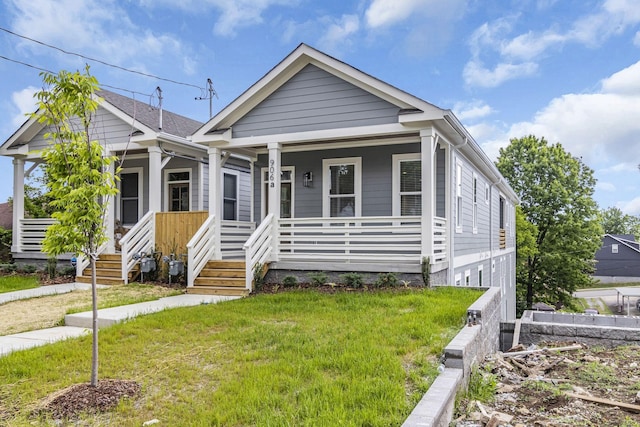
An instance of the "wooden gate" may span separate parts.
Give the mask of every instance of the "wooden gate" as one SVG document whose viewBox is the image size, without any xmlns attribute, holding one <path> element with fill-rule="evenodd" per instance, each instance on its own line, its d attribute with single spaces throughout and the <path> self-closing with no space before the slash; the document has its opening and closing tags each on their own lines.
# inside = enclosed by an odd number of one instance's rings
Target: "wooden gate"
<svg viewBox="0 0 640 427">
<path fill-rule="evenodd" d="M 184 254 L 186 259 L 187 250 L 186 245 L 208 217 L 209 213 L 205 211 L 192 211 L 188 212 L 160 212 L 156 213 L 155 224 L 156 247 L 163 255 L 169 255 L 173 253 L 177 255 Z"/>
</svg>

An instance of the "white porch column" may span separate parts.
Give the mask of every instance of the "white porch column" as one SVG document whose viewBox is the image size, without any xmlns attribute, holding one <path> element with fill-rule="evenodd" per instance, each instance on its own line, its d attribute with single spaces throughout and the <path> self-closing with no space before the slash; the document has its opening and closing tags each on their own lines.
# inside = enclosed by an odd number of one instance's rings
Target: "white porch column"
<svg viewBox="0 0 640 427">
<path fill-rule="evenodd" d="M 162 185 L 162 153 L 159 147 L 153 146 L 147 147 L 149 159 L 149 171 L 148 184 L 149 188 L 148 192 L 149 196 L 149 211 L 158 212 L 162 211 L 161 195 Z"/>
<path fill-rule="evenodd" d="M 269 158 L 268 163 L 268 191 L 269 197 L 267 209 L 269 214 L 273 214 L 276 224 L 273 229 L 272 242 L 272 261 L 278 261 L 279 257 L 279 247 L 278 243 L 281 197 L 281 143 L 268 143 Z"/>
<path fill-rule="evenodd" d="M 115 253 L 115 220 L 116 196 L 108 197 L 108 203 L 107 203 L 104 221 L 105 221 L 105 231 L 107 238 L 107 242 L 106 253 L 111 254 Z M 108 168 L 108 172 L 113 176 L 115 173 L 115 162 L 112 162 Z M 114 155 L 112 151 L 106 151 L 104 155 L 110 157 Z"/>
<path fill-rule="evenodd" d="M 421 140 L 421 170 L 422 192 L 421 203 L 422 213 L 421 217 L 422 219 L 422 246 L 421 253 L 422 257 L 430 257 L 431 262 L 433 262 L 433 251 L 435 207 L 434 198 L 435 191 L 434 166 L 434 159 L 436 143 L 436 138 L 435 131 L 431 128 L 421 130 L 420 134 Z"/>
<path fill-rule="evenodd" d="M 209 215 L 215 215 L 214 226 L 215 226 L 214 243 L 215 246 L 214 259 L 222 259 L 221 246 L 221 234 L 222 212 L 222 179 L 221 156 L 221 150 L 217 147 L 209 147 L 208 151 L 209 157 Z"/>
<path fill-rule="evenodd" d="M 14 168 L 13 183 L 13 220 L 12 243 L 11 252 L 20 252 L 20 236 L 21 238 L 20 222 L 24 217 L 24 168 L 25 162 L 23 158 L 19 158 L 15 157 L 13 161 Z"/>
</svg>

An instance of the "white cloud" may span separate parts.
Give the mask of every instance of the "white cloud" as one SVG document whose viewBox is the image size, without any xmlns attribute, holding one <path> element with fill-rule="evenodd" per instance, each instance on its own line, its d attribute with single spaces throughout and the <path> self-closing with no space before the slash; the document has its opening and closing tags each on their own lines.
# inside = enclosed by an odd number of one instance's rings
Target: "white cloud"
<svg viewBox="0 0 640 427">
<path fill-rule="evenodd" d="M 634 172 L 634 173 L 638 171 L 638 163 L 632 162 L 633 163 L 625 162 L 620 163 L 612 165 L 614 166 L 609 166 L 598 170 L 598 173 L 602 174 L 621 173 Z"/>
<path fill-rule="evenodd" d="M 430 0 L 405 0 L 401 1 L 393 0 L 373 0 L 371 4 L 365 13 L 366 22 L 369 28 L 375 28 L 387 26 L 395 24 L 408 18 L 415 12 L 429 8 Z"/>
<path fill-rule="evenodd" d="M 617 207 L 621 209 L 625 214 L 634 215 L 640 215 L 640 196 L 628 201 L 622 201 L 617 203 Z"/>
<path fill-rule="evenodd" d="M 640 97 L 640 61 L 622 70 L 603 80 L 601 84 L 602 88 L 602 92 L 616 94 L 623 96 L 629 96 Z"/>
<path fill-rule="evenodd" d="M 601 181 L 596 182 L 596 189 L 601 191 L 610 192 L 614 192 L 616 191 L 616 187 L 613 183 Z"/>
<path fill-rule="evenodd" d="M 150 30 L 137 27 L 130 19 L 126 11 L 113 0 L 85 0 L 80 8 L 76 0 L 61 0 L 54 2 L 47 0 L 35 0 L 29 1 L 9 0 L 8 6 L 12 13 L 12 29 L 19 34 L 57 46 L 61 46 L 66 50 L 101 59 L 114 64 L 133 63 L 139 68 L 143 68 L 150 58 L 157 58 L 185 54 L 186 47 L 176 38 L 169 34 L 155 34 Z M 72 56 L 67 56 L 29 41 L 24 40 L 19 43 L 20 48 L 39 53 L 56 54 L 67 62 L 84 61 Z"/>
<path fill-rule="evenodd" d="M 39 89 L 33 86 L 29 86 L 19 91 L 11 93 L 12 102 L 18 112 L 12 119 L 12 126 L 16 129 L 24 123 L 27 119 L 26 114 L 33 113 L 36 109 L 36 101 L 33 96 Z"/>
<path fill-rule="evenodd" d="M 325 33 L 318 42 L 321 49 L 334 52 L 341 47 L 351 45 L 349 37 L 356 33 L 360 27 L 359 19 L 357 15 L 343 15 L 340 19 L 330 22 Z"/>
<path fill-rule="evenodd" d="M 536 63 L 528 62 L 519 64 L 505 63 L 499 63 L 492 69 L 485 67 L 483 63 L 479 61 L 469 61 L 465 66 L 463 72 L 463 78 L 466 84 L 470 86 L 489 87 L 496 87 L 507 81 L 521 77 L 529 76 L 535 74 L 538 68 Z"/>
<path fill-rule="evenodd" d="M 453 110 L 456 115 L 460 121 L 474 120 L 485 117 L 495 112 L 491 107 L 482 101 L 478 100 L 471 100 L 473 101 L 458 102 L 453 106 Z"/>
</svg>

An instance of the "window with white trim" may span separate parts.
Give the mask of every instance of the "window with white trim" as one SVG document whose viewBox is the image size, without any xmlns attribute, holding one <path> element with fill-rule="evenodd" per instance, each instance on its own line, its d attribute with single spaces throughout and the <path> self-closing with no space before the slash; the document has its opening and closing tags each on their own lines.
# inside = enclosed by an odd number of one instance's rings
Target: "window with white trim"
<svg viewBox="0 0 640 427">
<path fill-rule="evenodd" d="M 473 232 L 475 235 L 478 231 L 478 180 L 477 176 L 474 171 L 472 181 L 472 199 L 473 207 L 472 216 Z"/>
<path fill-rule="evenodd" d="M 294 212 L 295 167 L 291 166 L 281 166 L 281 189 L 280 218 L 293 218 Z M 269 191 L 269 177 L 268 168 L 262 168 L 261 172 L 263 177 L 262 186 L 262 217 L 266 216 L 268 211 Z"/>
<path fill-rule="evenodd" d="M 394 216 L 419 216 L 422 212 L 422 184 L 421 180 L 422 176 L 420 153 L 412 153 L 410 154 L 399 154 L 393 155 L 393 174 L 392 178 L 393 196 L 393 206 L 392 210 Z"/>
<path fill-rule="evenodd" d="M 470 286 L 470 270 L 465 270 L 465 286 Z"/>
<path fill-rule="evenodd" d="M 456 162 L 455 187 L 456 185 L 456 232 L 462 232 L 462 221 L 463 207 L 462 184 L 462 162 Z"/>
<path fill-rule="evenodd" d="M 118 183 L 119 190 L 116 216 L 117 215 L 122 225 L 135 225 L 141 217 L 143 209 L 143 200 L 142 196 L 143 192 L 143 168 L 127 168 L 120 171 L 120 179 Z"/>
<path fill-rule="evenodd" d="M 478 286 L 481 287 L 483 286 L 483 265 L 481 264 L 479 265 L 478 266 Z"/>
<path fill-rule="evenodd" d="M 174 169 L 172 170 L 165 170 L 165 179 L 166 191 L 165 196 L 168 211 L 189 211 L 191 204 L 191 169 Z"/>
<path fill-rule="evenodd" d="M 618 244 L 612 244 L 611 246 L 612 252 L 613 254 L 617 254 L 618 252 Z"/>
<path fill-rule="evenodd" d="M 323 215 L 326 217 L 348 217 L 361 216 L 361 157 L 352 157 L 354 158 L 323 159 Z"/>
<path fill-rule="evenodd" d="M 485 202 L 488 206 L 490 202 L 490 187 L 488 183 L 485 183 Z"/>
<path fill-rule="evenodd" d="M 457 273 L 456 275 L 455 273 L 455 286 L 461 286 L 461 279 L 462 281 L 461 273 Z"/>
<path fill-rule="evenodd" d="M 229 220 L 234 221 L 238 219 L 238 213 L 239 175 L 239 171 L 225 171 L 223 174 L 223 220 Z"/>
</svg>

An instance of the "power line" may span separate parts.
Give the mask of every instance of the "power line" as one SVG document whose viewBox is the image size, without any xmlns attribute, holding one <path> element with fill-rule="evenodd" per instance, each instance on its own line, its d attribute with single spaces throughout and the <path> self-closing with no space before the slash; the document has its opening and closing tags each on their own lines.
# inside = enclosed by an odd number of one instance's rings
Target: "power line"
<svg viewBox="0 0 640 427">
<path fill-rule="evenodd" d="M 0 55 L 0 59 L 1 59 L 31 68 L 44 72 L 51 74 L 55 74 L 53 71 L 34 65 L 21 61 L 6 57 L 7 56 Z M 151 98 L 153 94 L 148 94 L 128 89 L 110 85 L 102 83 L 100 83 L 100 87 L 104 87 L 125 92 L 133 94 L 137 94 L 147 96 Z"/>
<path fill-rule="evenodd" d="M 155 79 L 181 85 L 192 87 L 204 91 L 205 89 L 199 86 L 170 79 L 135 70 L 133 70 L 98 59 L 89 57 L 78 53 L 67 51 L 63 49 L 29 37 L 21 35 L 3 27 L 0 27 L 1 30 L 7 33 L 58 51 L 68 55 L 73 55 L 84 59 L 90 61 L 96 62 L 109 67 Z"/>
</svg>

